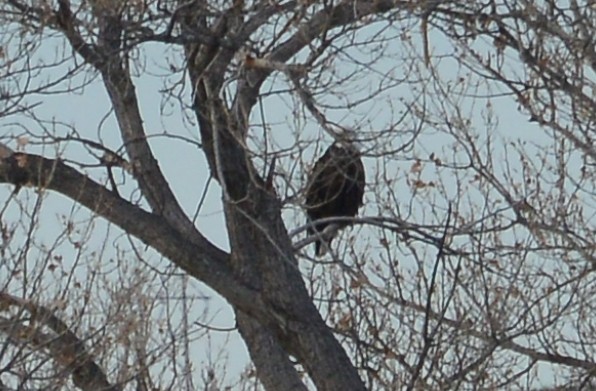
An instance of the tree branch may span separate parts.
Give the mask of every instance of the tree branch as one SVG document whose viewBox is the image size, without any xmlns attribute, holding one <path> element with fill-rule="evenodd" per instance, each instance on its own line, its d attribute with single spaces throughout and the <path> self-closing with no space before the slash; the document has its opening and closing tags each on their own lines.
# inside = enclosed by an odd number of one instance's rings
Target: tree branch
<svg viewBox="0 0 596 391">
<path fill-rule="evenodd" d="M 58 0 L 58 9 L 55 13 L 56 27 L 63 32 L 73 49 L 89 64 L 101 72 L 105 87 L 111 100 L 120 129 L 126 150 L 133 168 L 133 175 L 138 182 L 140 189 L 154 212 L 161 214 L 174 227 L 183 233 L 190 233 L 192 237 L 197 237 L 197 231 L 180 206 L 161 170 L 155 158 L 147 141 L 134 86 L 120 52 L 123 44 L 120 38 L 120 17 L 106 9 L 96 16 L 101 27 L 100 32 L 99 46 L 88 44 L 76 29 L 76 20 L 70 8 L 70 0 Z"/>
<path fill-rule="evenodd" d="M 55 13 L 55 22 L 57 26 L 64 34 L 75 52 L 79 54 L 87 63 L 98 69 L 102 67 L 104 62 L 102 57 L 94 45 L 86 43 L 84 39 L 76 29 L 75 24 L 74 17 L 70 8 L 70 0 L 58 0 L 58 9 Z"/>
<path fill-rule="evenodd" d="M 485 332 L 475 329 L 473 322 L 468 319 L 457 320 L 431 310 L 429 313 L 429 318 L 442 323 L 456 330 L 467 336 L 472 337 L 511 351 L 528 357 L 534 360 L 549 363 L 562 365 L 575 368 L 581 368 L 591 372 L 596 372 L 596 363 L 557 353 L 545 353 L 519 344 L 513 341 L 515 337 L 506 336 L 496 337 Z M 375 292 L 404 308 L 409 308 L 421 314 L 427 313 L 426 306 L 410 301 L 404 300 L 388 295 L 380 290 L 375 288 Z"/>
<path fill-rule="evenodd" d="M 0 160 L 0 182 L 8 182 L 18 185 L 27 185 L 54 190 L 68 197 L 108 220 L 155 249 L 191 275 L 205 283 L 220 294 L 233 305 L 247 313 L 273 325 L 277 325 L 277 315 L 268 309 L 256 290 L 249 288 L 236 278 L 229 267 L 229 255 L 215 247 L 206 238 L 198 237 L 191 241 L 174 228 L 161 216 L 148 212 L 121 198 L 101 185 L 58 160 L 47 159 L 37 155 L 16 153 L 7 158 Z"/>
<path fill-rule="evenodd" d="M 121 387 L 111 384 L 102 368 L 96 363 L 93 357 L 87 350 L 83 341 L 78 338 L 60 318 L 55 315 L 53 311 L 43 306 L 35 304 L 29 301 L 15 297 L 0 291 L 0 308 L 5 309 L 11 306 L 15 306 L 30 313 L 33 321 L 40 326 L 21 323 L 11 319 L 6 319 L 0 323 L 0 329 L 11 338 L 17 340 L 34 349 L 44 349 L 48 351 L 52 358 L 71 374 L 73 383 L 82 390 L 94 391 L 99 389 L 109 391 L 120 391 Z M 56 335 L 47 335 L 39 329 L 45 325 L 53 331 Z"/>
<path fill-rule="evenodd" d="M 304 48 L 314 39 L 326 31 L 352 23 L 366 16 L 377 14 L 381 14 L 400 7 L 411 6 L 410 2 L 404 2 L 392 0 L 362 1 L 354 1 L 346 0 L 333 7 L 328 7 L 318 12 L 311 18 L 300 25 L 297 32 L 290 38 L 273 49 L 268 59 L 274 62 L 286 62 Z M 256 102 L 261 86 L 273 71 L 273 69 L 255 69 L 247 73 L 246 77 L 239 81 L 237 98 L 234 104 L 233 112 L 238 116 L 242 117 L 249 113 Z"/>
</svg>

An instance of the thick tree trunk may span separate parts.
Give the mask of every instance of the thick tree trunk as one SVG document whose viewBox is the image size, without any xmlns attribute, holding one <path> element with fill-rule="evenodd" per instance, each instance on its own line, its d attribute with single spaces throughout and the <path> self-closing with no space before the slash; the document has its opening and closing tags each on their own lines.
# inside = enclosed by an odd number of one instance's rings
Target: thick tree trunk
<svg viewBox="0 0 596 391">
<path fill-rule="evenodd" d="M 295 391 L 308 390 L 300 378 L 287 353 L 280 345 L 275 335 L 267 328 L 254 319 L 239 311 L 236 311 L 236 317 L 237 323 L 240 333 L 247 345 L 250 355 L 257 370 L 259 378 L 267 390 L 282 390 Z"/>
<path fill-rule="evenodd" d="M 260 292 L 264 302 L 275 315 L 273 324 L 267 319 L 253 319 L 264 326 L 268 326 L 269 330 L 256 328 L 251 322 L 240 321 L 241 334 L 254 337 L 245 339 L 251 353 L 259 355 L 252 357 L 259 372 L 265 378 L 273 377 L 272 366 L 265 360 L 261 360 L 264 347 L 259 344 L 264 340 L 270 341 L 270 356 L 275 357 L 282 350 L 286 351 L 286 362 L 289 354 L 294 355 L 307 371 L 319 390 L 365 390 L 364 385 L 344 350 L 324 322 L 309 296 L 299 271 L 291 242 L 281 216 L 281 204 L 276 194 L 266 187 L 249 160 L 247 152 L 241 142 L 243 131 L 239 129 L 244 125 L 235 122 L 222 101 L 212 93 L 209 85 L 197 80 L 196 105 L 202 140 L 209 164 L 222 186 L 224 207 L 231 249 L 231 267 L 243 283 Z M 277 343 L 270 337 L 275 336 Z"/>
<path fill-rule="evenodd" d="M 258 189 L 249 184 L 249 200 L 227 203 L 226 214 L 232 250 L 232 267 L 239 272 L 246 284 L 251 287 L 257 286 L 261 293 L 265 302 L 277 316 L 272 331 L 277 340 L 277 344 L 271 346 L 270 356 L 274 356 L 279 348 L 285 350 L 287 359 L 289 354 L 293 355 L 306 370 L 319 390 L 365 390 L 362 382 L 344 350 L 324 322 L 308 294 L 295 260 L 291 244 L 281 217 L 281 205 L 274 195 L 263 189 Z M 250 352 L 263 351 L 259 339 L 271 334 L 264 329 L 260 338 L 246 340 Z M 243 335 L 249 335 L 253 328 L 243 329 L 247 324 L 239 321 Z M 260 371 L 271 370 L 271 363 L 263 362 L 261 367 L 256 367 Z M 252 357 L 257 366 L 257 357 Z M 263 320 L 255 319 L 263 324 Z"/>
</svg>

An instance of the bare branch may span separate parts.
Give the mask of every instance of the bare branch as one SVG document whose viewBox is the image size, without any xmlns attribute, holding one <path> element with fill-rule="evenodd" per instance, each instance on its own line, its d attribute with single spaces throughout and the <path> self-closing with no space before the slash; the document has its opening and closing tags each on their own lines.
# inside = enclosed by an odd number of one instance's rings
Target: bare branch
<svg viewBox="0 0 596 391">
<path fill-rule="evenodd" d="M 257 292 L 245 286 L 236 279 L 230 271 L 227 254 L 216 248 L 206 240 L 197 237 L 192 241 L 185 240 L 178 231 L 174 229 L 160 216 L 147 212 L 119 197 L 99 184 L 58 160 L 53 160 L 30 154 L 16 153 L 8 160 L 3 160 L 0 166 L 0 177 L 13 183 L 31 185 L 56 191 L 85 206 L 157 250 L 191 275 L 208 284 L 229 301 L 250 314 L 259 314 L 269 319 L 273 317 L 266 308 Z"/>
<path fill-rule="evenodd" d="M 267 59 L 275 63 L 285 63 L 313 40 L 324 32 L 340 26 L 347 25 L 367 16 L 375 14 L 381 14 L 407 5 L 399 1 L 389 0 L 383 0 L 371 2 L 346 0 L 333 7 L 326 7 L 311 18 L 300 25 L 297 32 L 290 38 L 273 49 Z M 239 84 L 239 88 L 233 111 L 238 117 L 244 117 L 243 113 L 249 113 L 256 102 L 259 90 L 274 69 L 259 69 L 251 71 Z"/>
<path fill-rule="evenodd" d="M 82 390 L 93 391 L 100 389 L 110 391 L 120 391 L 122 388 L 109 382 L 106 374 L 86 348 L 84 342 L 75 335 L 66 324 L 49 309 L 45 307 L 0 291 L 0 308 L 5 309 L 13 306 L 27 311 L 37 325 L 27 325 L 17 320 L 12 320 L 5 318 L 0 321 L 0 327 L 4 333 L 26 345 L 31 349 L 46 349 L 53 359 L 63 367 L 65 371 L 71 374 L 73 383 Z M 39 329 L 45 325 L 53 331 L 54 335 L 46 335 Z"/>
</svg>

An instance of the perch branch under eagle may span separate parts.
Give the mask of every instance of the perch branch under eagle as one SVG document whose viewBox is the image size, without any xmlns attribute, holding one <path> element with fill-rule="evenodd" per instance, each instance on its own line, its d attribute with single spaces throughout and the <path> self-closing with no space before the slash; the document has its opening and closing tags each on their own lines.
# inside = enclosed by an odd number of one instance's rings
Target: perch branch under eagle
<svg viewBox="0 0 596 391">
<path fill-rule="evenodd" d="M 365 173 L 361 153 L 355 141 L 355 132 L 351 130 L 342 130 L 337 136 L 335 141 L 315 164 L 310 174 L 307 182 L 305 207 L 309 221 L 312 225 L 308 228 L 308 234 L 320 236 L 315 243 L 315 251 L 317 256 L 324 255 L 333 238 L 334 234 L 341 228 L 350 225 L 349 221 L 327 222 L 317 223 L 317 220 L 333 217 L 355 217 L 362 204 L 365 184 Z M 329 233 L 327 228 L 335 228 Z"/>
</svg>

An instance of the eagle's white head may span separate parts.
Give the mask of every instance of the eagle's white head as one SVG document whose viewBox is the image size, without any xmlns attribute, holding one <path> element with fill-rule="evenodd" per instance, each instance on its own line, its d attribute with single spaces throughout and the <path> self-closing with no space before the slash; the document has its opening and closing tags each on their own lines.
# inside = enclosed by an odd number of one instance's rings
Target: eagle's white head
<svg viewBox="0 0 596 391">
<path fill-rule="evenodd" d="M 334 136 L 337 143 L 342 147 L 357 150 L 359 153 L 362 149 L 362 146 L 358 139 L 358 133 L 355 129 L 347 127 L 336 127 L 334 130 Z"/>
</svg>

